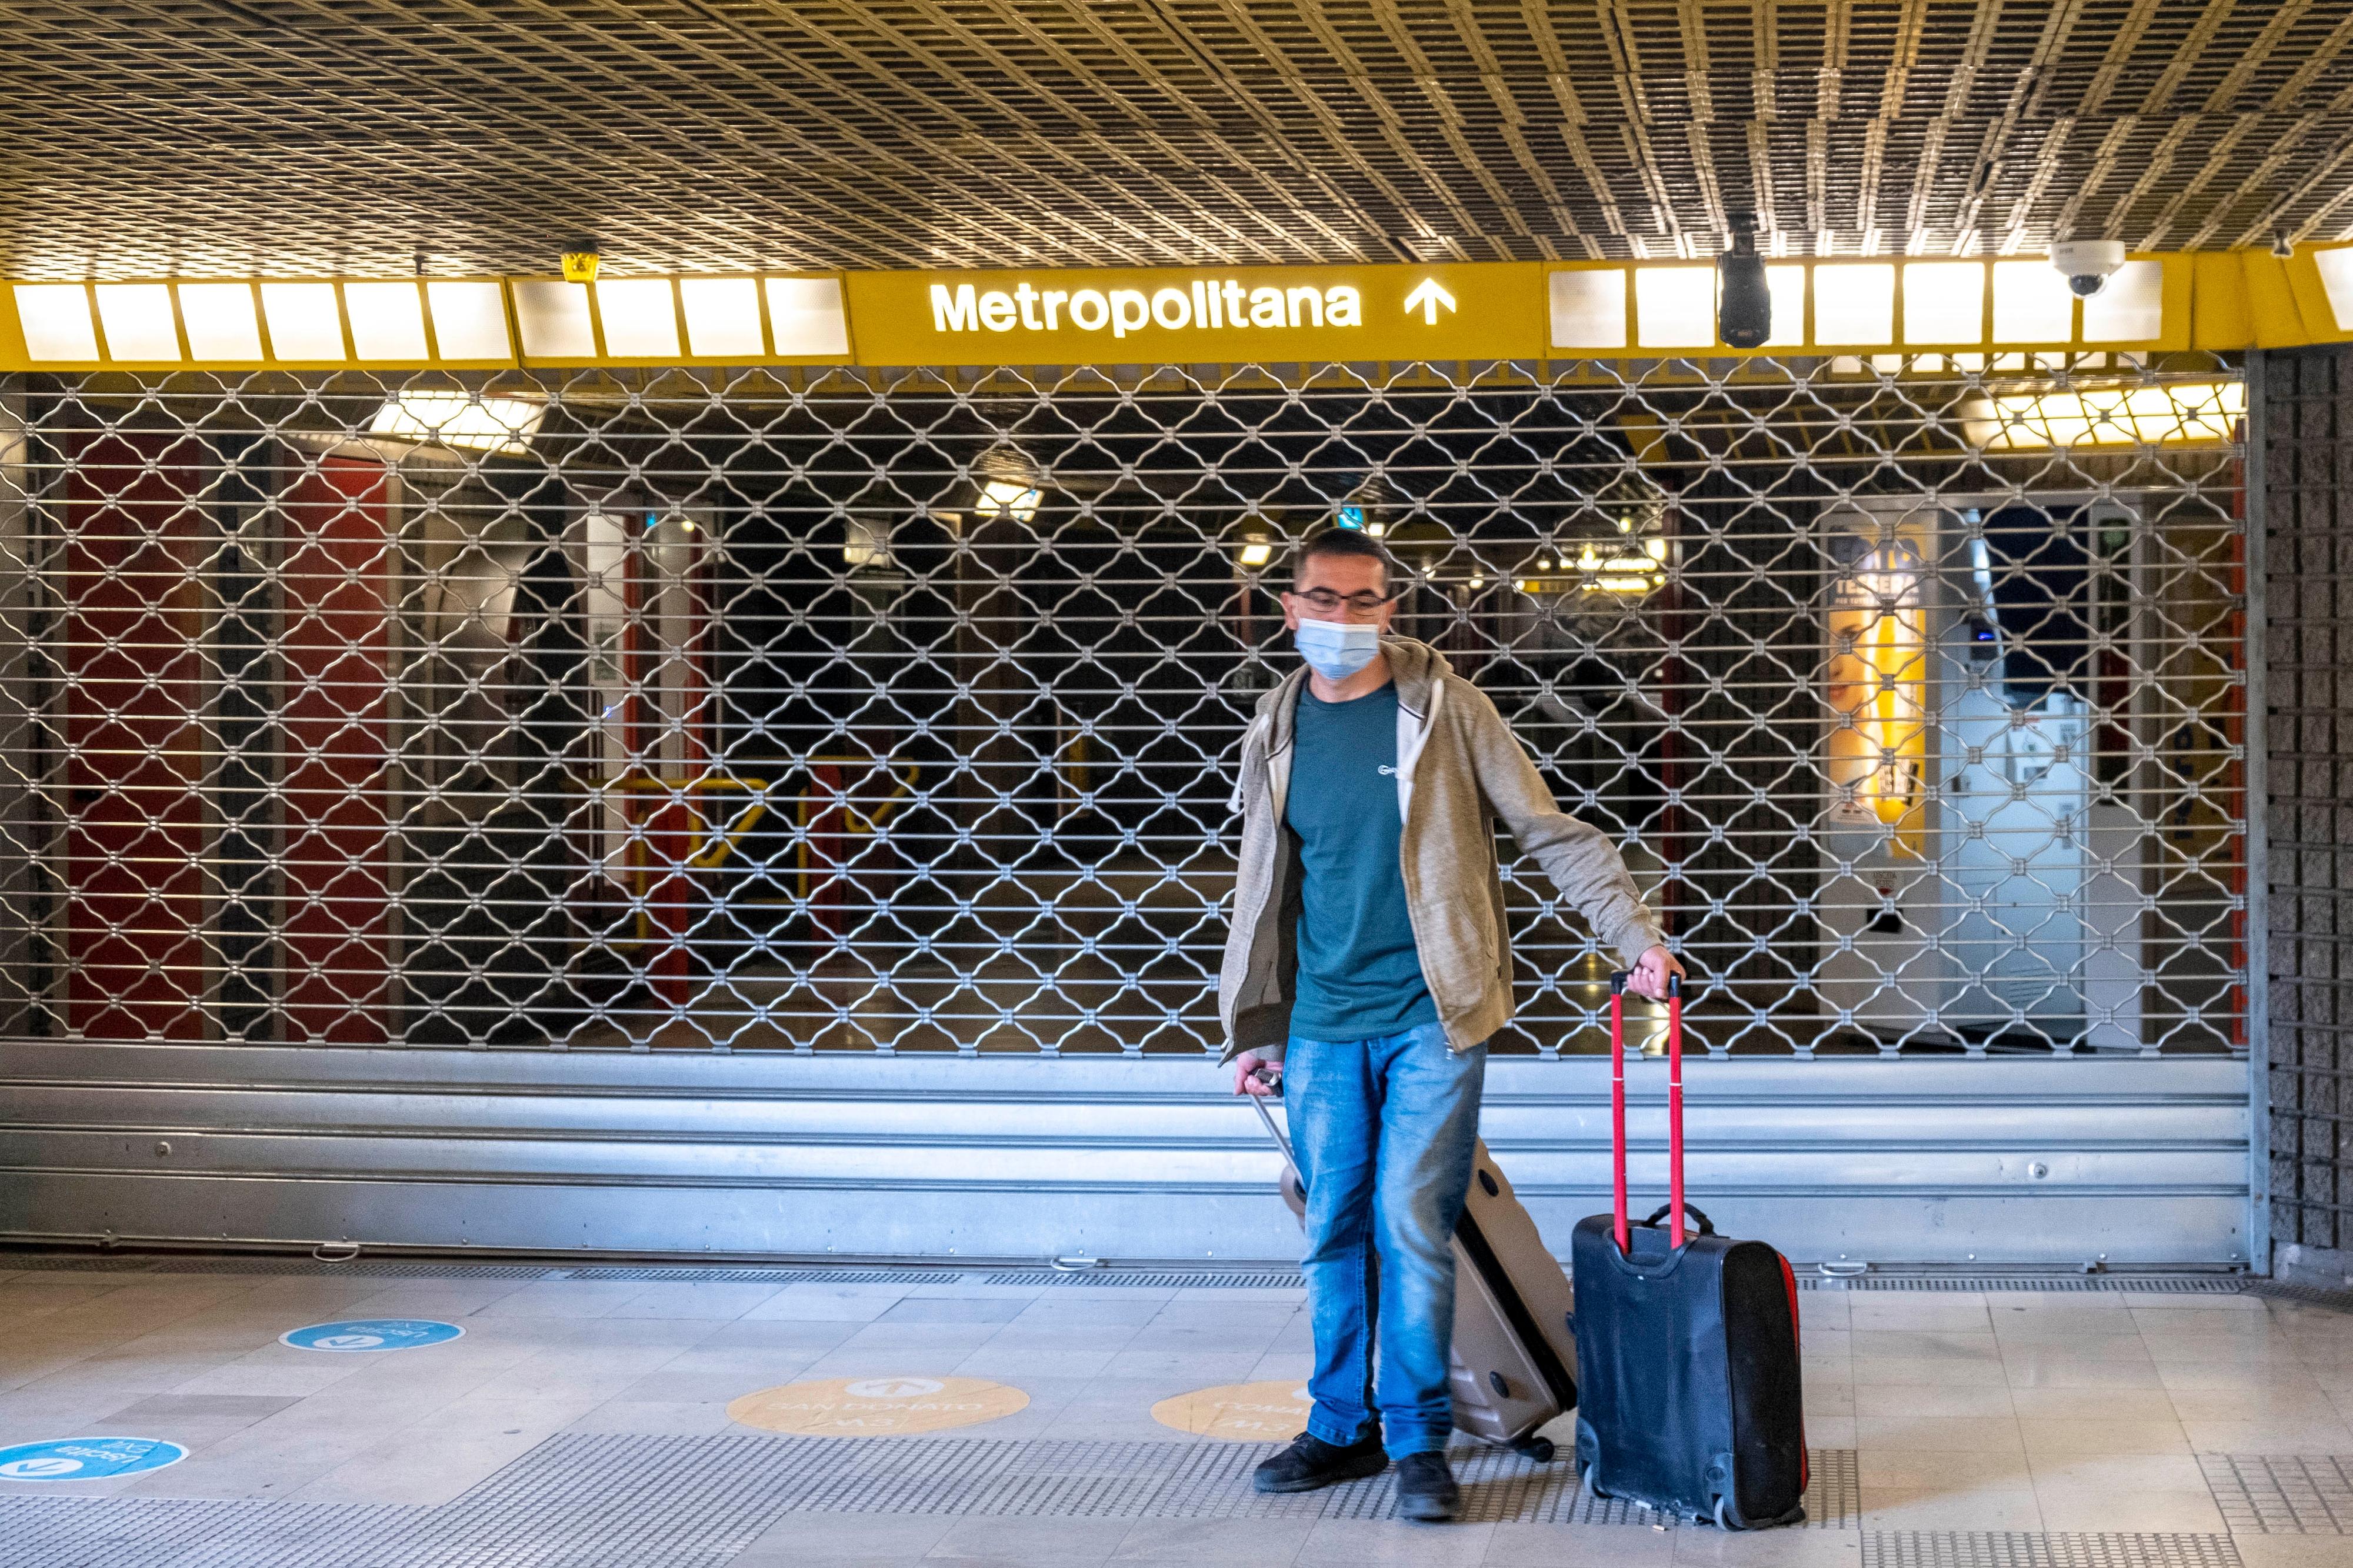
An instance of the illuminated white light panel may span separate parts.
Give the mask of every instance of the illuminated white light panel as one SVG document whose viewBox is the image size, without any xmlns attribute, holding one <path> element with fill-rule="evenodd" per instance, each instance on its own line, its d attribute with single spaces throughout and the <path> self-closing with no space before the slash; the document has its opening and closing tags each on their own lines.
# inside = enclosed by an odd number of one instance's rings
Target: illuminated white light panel
<svg viewBox="0 0 2353 1568">
<path fill-rule="evenodd" d="M 1883 344 L 1894 342 L 1894 265 L 1874 263 L 1817 267 L 1814 279 L 1814 342 L 1818 344 Z"/>
<path fill-rule="evenodd" d="M 63 285 L 16 284 L 14 292 L 29 357 L 37 361 L 96 361 L 99 357 L 95 328 L 87 290 L 79 284 Z"/>
<path fill-rule="evenodd" d="M 1712 266 L 1643 268 L 1635 272 L 1638 338 L 1642 348 L 1705 348 L 1716 343 L 1715 315 L 1715 269 Z"/>
<path fill-rule="evenodd" d="M 675 301 L 669 279 L 600 282 L 595 286 L 607 353 L 616 357 L 675 358 L 680 351 Z"/>
<path fill-rule="evenodd" d="M 2353 331 L 2353 247 L 2316 252 L 2314 258 L 2337 329 L 2341 331 Z"/>
<path fill-rule="evenodd" d="M 1904 273 L 1904 339 L 1907 344 L 1959 344 L 1984 342 L 1985 264 L 1981 262 L 1916 262 L 1906 263 Z"/>
<path fill-rule="evenodd" d="M 344 303 L 348 311 L 354 351 L 361 360 L 422 361 L 427 358 L 422 301 L 416 284 L 408 282 L 369 282 L 343 284 Z"/>
<path fill-rule="evenodd" d="M 405 391 L 379 409 L 368 426 L 372 435 L 511 454 L 523 453 L 546 411 L 545 404 L 518 399 L 474 396 L 457 391 Z"/>
<path fill-rule="evenodd" d="M 758 357 L 766 352 L 759 315 L 759 296 L 756 282 L 750 279 L 683 279 L 680 283 L 691 353 L 710 357 Z"/>
<path fill-rule="evenodd" d="M 2065 280 L 2046 260 L 2000 260 L 1993 263 L 1994 338 L 2000 342 L 2066 343 L 2073 337 L 2073 297 Z"/>
<path fill-rule="evenodd" d="M 512 357 L 502 289 L 494 281 L 431 281 L 425 286 L 439 358 L 445 361 L 509 360 Z"/>
<path fill-rule="evenodd" d="M 1770 348 L 1801 347 L 1805 342 L 1805 302 L 1807 268 L 1801 265 L 1767 265 L 1766 278 L 1771 310 L 1771 331 L 1765 346 Z"/>
<path fill-rule="evenodd" d="M 1623 350 L 1628 344 L 1626 316 L 1626 274 L 1622 268 L 1556 271 L 1548 277 L 1548 296 L 1551 346 L 1584 350 Z"/>
<path fill-rule="evenodd" d="M 261 292 L 273 357 L 280 362 L 344 362 L 348 357 L 343 342 L 341 314 L 332 283 L 263 283 Z"/>
<path fill-rule="evenodd" d="M 767 279 L 765 283 L 776 353 L 782 355 L 835 356 L 849 353 L 849 340 L 840 284 L 835 278 L 812 279 Z"/>
<path fill-rule="evenodd" d="M 1989 400 L 1993 418 L 1968 420 L 1971 438 L 1992 449 L 2136 444 L 2214 443 L 2230 440 L 2246 405 L 2243 382 L 2160 385 L 1997 396 Z"/>
<path fill-rule="evenodd" d="M 2110 277 L 2100 293 L 2084 300 L 2084 342 L 2137 342 L 2157 339 L 2163 331 L 2163 279 L 2161 263 L 2154 260 L 2128 261 Z"/>
<path fill-rule="evenodd" d="M 109 357 L 115 362 L 179 362 L 182 358 L 168 285 L 157 284 L 100 284 L 96 289 L 100 318 L 105 331 Z"/>
<path fill-rule="evenodd" d="M 534 358 L 593 359 L 596 353 L 590 315 L 587 286 L 557 281 L 528 281 L 513 284 L 515 309 L 524 355 Z M 444 355 L 456 358 L 444 343 Z"/>
<path fill-rule="evenodd" d="M 192 356 L 198 361 L 260 362 L 263 357 L 253 289 L 247 283 L 180 284 L 177 289 L 182 319 Z"/>
</svg>

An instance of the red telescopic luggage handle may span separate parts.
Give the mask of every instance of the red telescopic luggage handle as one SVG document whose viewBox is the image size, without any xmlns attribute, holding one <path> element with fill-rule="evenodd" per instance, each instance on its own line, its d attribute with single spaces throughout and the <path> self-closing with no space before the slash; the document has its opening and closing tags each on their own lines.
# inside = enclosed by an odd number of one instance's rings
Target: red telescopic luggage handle
<svg viewBox="0 0 2353 1568">
<path fill-rule="evenodd" d="M 1630 970 L 1611 974 L 1610 1025 L 1612 1064 L 1611 1089 L 1614 1238 L 1622 1255 L 1630 1251 L 1628 1193 L 1628 1160 L 1623 1026 L 1623 994 Z M 1670 1220 L 1672 1247 L 1679 1248 L 1685 1244 L 1681 976 L 1670 976 L 1668 993 Z"/>
</svg>

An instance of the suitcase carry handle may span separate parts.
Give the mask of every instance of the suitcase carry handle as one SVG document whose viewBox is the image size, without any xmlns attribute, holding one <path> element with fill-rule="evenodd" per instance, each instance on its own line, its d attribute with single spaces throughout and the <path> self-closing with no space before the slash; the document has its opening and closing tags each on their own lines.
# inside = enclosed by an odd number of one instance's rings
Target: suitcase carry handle
<svg viewBox="0 0 2353 1568">
<path fill-rule="evenodd" d="M 1685 1204 L 1682 1211 L 1696 1224 L 1698 1236 L 1709 1236 L 1717 1234 L 1709 1217 L 1695 1205 Z M 1660 1220 L 1670 1214 L 1672 1205 L 1662 1205 L 1641 1223 L 1647 1227 L 1655 1227 Z"/>
<path fill-rule="evenodd" d="M 1661 1214 L 1671 1214 L 1671 1245 L 1678 1249 L 1686 1243 L 1683 1163 L 1683 1131 L 1681 975 L 1670 975 L 1668 985 L 1669 1126 L 1670 1202 L 1646 1223 L 1655 1224 Z M 1617 971 L 1610 975 L 1611 1082 L 1614 1237 L 1622 1255 L 1630 1251 L 1628 1197 L 1628 1163 L 1623 1028 L 1623 992 L 1632 971 Z M 1703 1235 L 1711 1232 L 1703 1216 Z"/>
</svg>

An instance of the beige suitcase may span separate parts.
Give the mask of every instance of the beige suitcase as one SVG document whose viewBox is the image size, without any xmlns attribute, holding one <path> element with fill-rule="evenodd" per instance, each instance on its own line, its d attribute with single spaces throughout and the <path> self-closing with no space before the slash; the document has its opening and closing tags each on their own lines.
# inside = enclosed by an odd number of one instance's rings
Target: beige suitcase
<svg viewBox="0 0 2353 1568">
<path fill-rule="evenodd" d="M 1540 1463 L 1554 1458 L 1554 1445 L 1537 1430 L 1575 1405 L 1577 1351 L 1571 1323 L 1573 1303 L 1569 1277 L 1552 1255 L 1482 1140 L 1476 1144 L 1468 1199 L 1454 1237 L 1457 1289 L 1451 1378 L 1456 1427 L 1492 1443 L 1509 1446 Z M 1282 1197 L 1304 1226 L 1304 1195 L 1289 1142 L 1261 1098 L 1250 1101 L 1284 1155 Z"/>
</svg>

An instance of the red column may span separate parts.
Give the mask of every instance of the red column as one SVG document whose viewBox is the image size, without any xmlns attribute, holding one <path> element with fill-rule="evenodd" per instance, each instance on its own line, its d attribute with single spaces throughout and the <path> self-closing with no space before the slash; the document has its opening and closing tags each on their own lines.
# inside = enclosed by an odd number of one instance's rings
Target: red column
<svg viewBox="0 0 2353 1568">
<path fill-rule="evenodd" d="M 65 487 L 67 537 L 63 552 L 64 780 L 69 818 L 64 843 L 67 1026 L 91 1037 L 199 1039 L 206 1035 L 203 800 L 203 589 L 197 572 L 206 524 L 199 502 L 204 479 L 198 444 L 176 431 L 95 432 L 70 452 Z"/>
<path fill-rule="evenodd" d="M 327 458 L 294 479 L 282 495 L 286 547 L 282 569 L 280 732 L 285 745 L 282 950 L 284 953 L 286 1038 L 295 1043 L 376 1044 L 386 1038 L 392 903 L 387 860 L 390 826 L 384 793 L 390 750 L 388 717 L 388 623 L 389 479 L 385 465 L 372 460 Z"/>
</svg>

